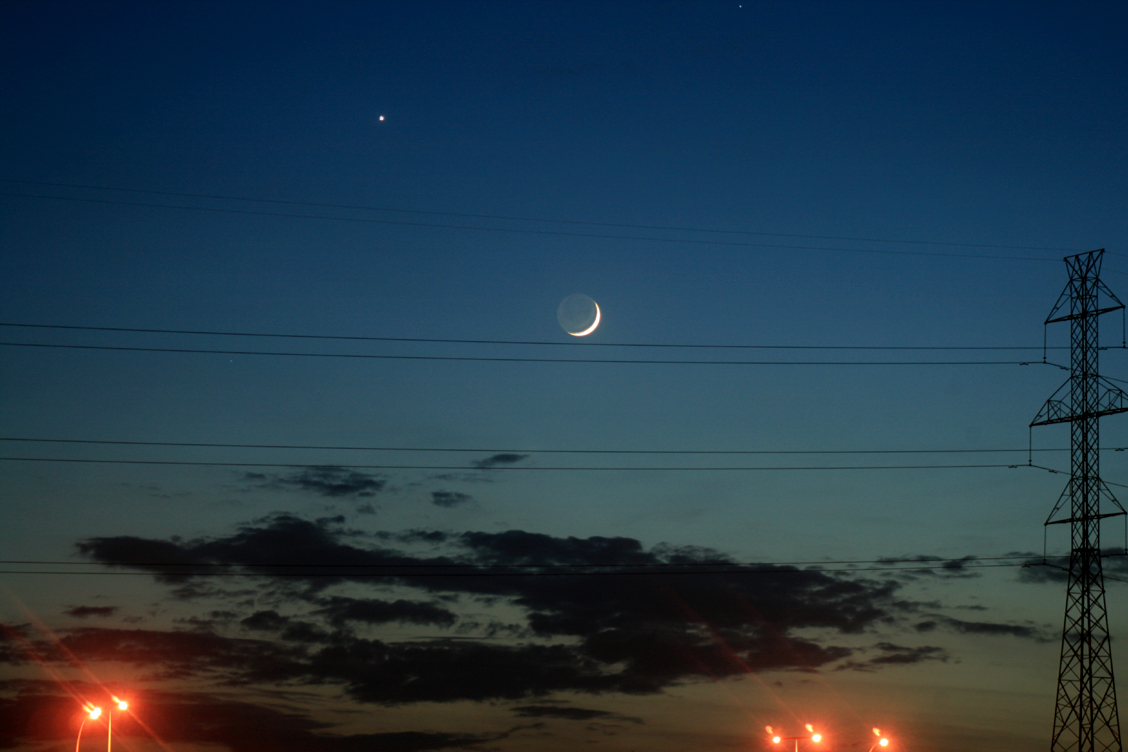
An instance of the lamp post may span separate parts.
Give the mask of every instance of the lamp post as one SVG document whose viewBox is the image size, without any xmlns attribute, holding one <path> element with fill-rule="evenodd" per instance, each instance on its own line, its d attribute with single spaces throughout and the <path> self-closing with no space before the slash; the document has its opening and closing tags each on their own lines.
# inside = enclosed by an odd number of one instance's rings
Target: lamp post
<svg viewBox="0 0 1128 752">
<path fill-rule="evenodd" d="M 814 730 L 812 724 L 806 724 L 805 727 L 809 734 L 802 736 L 783 736 L 774 732 L 771 726 L 766 727 L 773 744 L 779 744 L 784 741 L 794 741 L 794 746 L 795 752 L 798 752 L 798 742 L 801 740 L 809 740 L 816 743 L 822 742 L 823 736 Z"/>
<path fill-rule="evenodd" d="M 113 713 L 109 712 L 107 715 L 107 752 L 112 752 L 112 721 Z M 128 703 L 115 696 L 112 697 L 118 709 L 123 711 L 128 709 Z"/>
<path fill-rule="evenodd" d="M 82 731 L 87 720 L 93 720 L 99 718 L 102 712 L 102 708 L 87 704 L 83 706 L 86 714 L 80 725 L 76 741 L 76 752 L 79 752 L 79 747 L 81 740 Z"/>
</svg>

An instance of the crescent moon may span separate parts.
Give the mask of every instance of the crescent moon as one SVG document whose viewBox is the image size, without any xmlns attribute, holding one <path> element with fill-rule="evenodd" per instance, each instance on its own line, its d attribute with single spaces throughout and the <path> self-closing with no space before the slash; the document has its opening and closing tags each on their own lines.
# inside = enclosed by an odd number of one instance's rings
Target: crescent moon
<svg viewBox="0 0 1128 752">
<path fill-rule="evenodd" d="M 599 325 L 601 318 L 601 311 L 597 303 L 595 303 L 596 309 L 596 316 L 594 321 L 591 326 L 584 330 L 579 332 L 569 332 L 572 336 L 581 337 L 585 336 L 593 332 Z"/>
</svg>

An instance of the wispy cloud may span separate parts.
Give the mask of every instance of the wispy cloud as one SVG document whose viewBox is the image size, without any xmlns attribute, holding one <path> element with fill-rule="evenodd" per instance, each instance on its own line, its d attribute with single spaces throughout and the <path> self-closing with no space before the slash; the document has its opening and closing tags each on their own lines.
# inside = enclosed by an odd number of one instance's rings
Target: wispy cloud
<svg viewBox="0 0 1128 752">
<path fill-rule="evenodd" d="M 503 453 L 499 453 L 483 459 L 474 461 L 472 464 L 479 469 L 487 469 L 516 464 L 528 458 L 529 454 Z"/>
<path fill-rule="evenodd" d="M 339 466 L 313 466 L 285 475 L 279 475 L 260 473 L 245 473 L 243 479 L 255 488 L 264 489 L 274 489 L 291 488 L 330 498 L 340 498 L 349 497 L 366 498 L 374 496 L 385 487 L 387 481 L 383 476 L 364 473 Z"/>
<path fill-rule="evenodd" d="M 63 612 L 67 615 L 78 618 L 84 618 L 92 616 L 103 617 L 109 617 L 114 615 L 119 609 L 113 606 L 75 606 Z"/>
<path fill-rule="evenodd" d="M 967 621 L 940 615 L 930 615 L 925 620 L 914 625 L 915 630 L 922 633 L 934 631 L 939 628 L 946 628 L 952 631 L 965 634 L 1006 636 L 1010 636 L 1033 640 L 1039 642 L 1049 642 L 1055 639 L 1054 634 L 1046 628 L 1031 624 L 1013 624 L 979 621 Z"/>
<path fill-rule="evenodd" d="M 432 503 L 439 507 L 451 508 L 472 502 L 473 498 L 471 495 L 459 492 L 455 492 L 439 490 L 432 492 Z"/>
<path fill-rule="evenodd" d="M 871 672 L 885 667 L 911 665 L 929 661 L 947 662 L 950 658 L 946 650 L 936 646 L 905 646 L 887 642 L 879 642 L 874 647 L 879 654 L 866 661 L 849 661 L 838 666 L 836 670 L 851 670 L 867 672 Z"/>
<path fill-rule="evenodd" d="M 980 560 L 975 556 L 966 556 L 956 559 L 944 559 L 940 557 L 928 555 L 914 555 L 897 557 L 880 557 L 879 562 L 887 564 L 899 564 L 914 565 L 903 573 L 895 572 L 890 573 L 904 579 L 915 579 L 920 577 L 955 578 L 971 578 L 980 577 L 981 573 L 971 568 Z"/>
</svg>

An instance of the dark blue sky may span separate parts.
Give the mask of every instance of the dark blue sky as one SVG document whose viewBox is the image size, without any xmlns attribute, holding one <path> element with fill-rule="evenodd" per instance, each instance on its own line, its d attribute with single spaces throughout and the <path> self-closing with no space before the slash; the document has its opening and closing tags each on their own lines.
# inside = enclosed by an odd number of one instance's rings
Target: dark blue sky
<svg viewBox="0 0 1128 752">
<path fill-rule="evenodd" d="M 0 457 L 268 464 L 290 467 L 1 461 L 8 524 L 0 536 L 8 560 L 67 561 L 98 576 L 2 574 L 8 639 L 0 748 L 32 749 L 37 740 L 71 738 L 74 706 L 55 677 L 83 697 L 99 695 L 98 682 L 149 697 L 136 711 L 174 749 L 250 752 L 300 738 L 305 749 L 563 749 L 594 741 L 607 750 L 760 748 L 763 725 L 819 720 L 842 748 L 866 749 L 873 724 L 894 728 L 903 750 L 1041 750 L 1049 733 L 1064 586 L 1015 565 L 1041 550 L 1043 522 L 1065 478 L 1025 467 L 1026 452 L 730 455 L 554 454 L 546 450 L 1012 450 L 1027 446 L 1027 424 L 1067 374 L 1041 362 L 1042 323 L 1066 282 L 1065 254 L 1106 247 L 1104 281 L 1128 295 L 1126 10 L 1113 3 L 39 3 L 0 5 L 0 438 L 481 450 L 470 452 L 163 447 L 0 441 Z M 1014 556 L 996 570 L 869 571 L 676 578 L 374 578 L 265 577 L 253 564 L 302 555 L 304 563 L 576 564 L 777 563 Z M 543 343 L 361 342 L 28 328 L 12 324 Z M 578 291 L 600 302 L 601 328 L 577 341 L 556 325 L 556 305 Z M 877 470 L 549 470 L 554 467 L 982 465 L 1003 467 Z M 32 344 L 455 358 L 517 358 L 525 361 L 303 357 L 43 348 Z M 152 558 L 231 568 L 238 578 L 153 579 Z M 811 350 L 798 347 L 1032 347 L 1028 350 Z M 1113 583 L 1109 604 L 1114 638 L 1124 634 L 1124 596 Z M 247 738 L 235 718 L 256 717 L 283 737 Z M 1128 446 L 1128 430 L 1111 417 L 1101 436 L 1107 448 Z M 1104 453 L 1107 480 L 1128 482 L 1122 453 Z M 1039 429 L 1035 448 L 1066 447 L 1066 429 Z M 86 662 L 91 674 L 68 673 L 58 643 Z M 1106 350 L 1103 372 L 1125 375 L 1124 352 Z M 628 347 L 623 345 L 768 345 L 783 349 Z M 675 363 L 528 362 L 559 358 L 680 361 Z M 1120 321 L 1105 317 L 1103 343 L 1120 345 Z M 797 361 L 795 365 L 706 365 L 699 361 Z M 1038 463 L 1064 470 L 1067 454 L 1044 452 Z M 1067 345 L 1066 330 L 1051 328 L 1050 345 Z M 32 646 L 50 670 L 25 662 Z"/>
</svg>

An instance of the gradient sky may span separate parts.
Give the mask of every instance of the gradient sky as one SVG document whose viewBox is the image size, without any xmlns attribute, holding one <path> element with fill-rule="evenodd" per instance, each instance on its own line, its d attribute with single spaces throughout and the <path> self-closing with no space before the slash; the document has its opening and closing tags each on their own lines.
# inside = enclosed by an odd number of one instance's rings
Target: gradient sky
<svg viewBox="0 0 1128 752">
<path fill-rule="evenodd" d="M 1064 255 L 1106 247 L 1103 280 L 1128 296 L 1128 13 L 1120 3 L 797 2 L 589 3 L 2 3 L 0 19 L 0 485 L 4 506 L 0 584 L 0 750 L 67 749 L 78 734 L 82 703 L 128 696 L 134 714 L 114 717 L 115 745 L 140 752 L 523 750 L 765 750 L 767 724 L 791 734 L 818 723 L 830 752 L 868 752 L 877 725 L 905 752 L 1045 750 L 1050 736 L 1065 585 L 1054 569 L 1020 566 L 1043 555 L 1043 525 L 1067 477 L 1027 466 L 1028 423 L 1068 374 L 1042 361 L 1043 323 L 1067 281 Z M 596 333 L 577 341 L 557 326 L 556 305 L 575 292 L 598 300 L 604 317 Z M 1128 418 L 1103 421 L 1102 476 L 1128 484 Z M 1066 471 L 1067 427 L 1035 430 L 1033 464 Z M 1108 582 L 1114 659 L 1124 666 L 1128 588 Z M 62 443 L 28 439 L 256 445 L 260 448 Z M 1048 361 L 1067 363 L 1067 328 L 1050 326 Z M 390 338 L 412 341 L 226 336 L 181 331 Z M 1103 373 L 1128 377 L 1123 349 L 1102 352 Z M 816 452 L 805 454 L 630 454 L 630 450 Z M 1102 344 L 1121 346 L 1120 315 L 1102 319 Z M 1105 525 L 1106 547 L 1125 545 L 1119 518 Z M 1068 552 L 1060 526 L 1045 538 L 1051 557 Z M 106 727 L 89 722 L 82 749 L 97 749 Z M 1105 573 L 1128 579 L 1124 559 L 1111 559 Z"/>
</svg>

